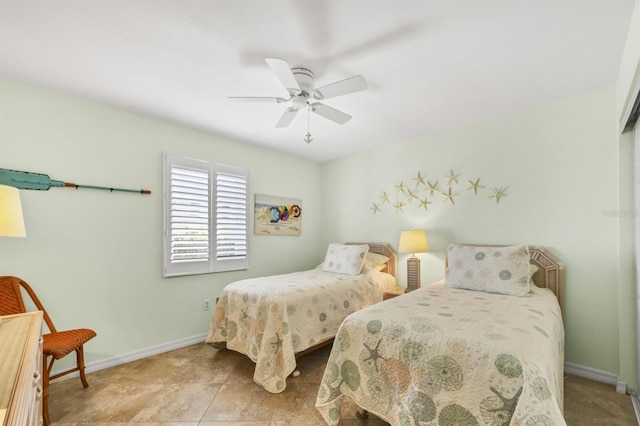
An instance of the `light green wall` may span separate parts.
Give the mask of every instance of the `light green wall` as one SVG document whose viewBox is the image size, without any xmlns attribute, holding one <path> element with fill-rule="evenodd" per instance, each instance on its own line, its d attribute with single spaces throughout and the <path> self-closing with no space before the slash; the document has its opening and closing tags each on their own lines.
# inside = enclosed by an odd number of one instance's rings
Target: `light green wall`
<svg viewBox="0 0 640 426">
<path fill-rule="evenodd" d="M 21 194 L 28 238 L 0 238 L 0 274 L 20 276 L 33 286 L 48 309 L 58 328 L 89 327 L 99 334 L 85 349 L 88 363 L 202 334 L 207 331 L 212 311 L 202 311 L 203 299 L 210 298 L 213 302 L 226 284 L 241 278 L 300 270 L 316 266 L 325 254 L 317 242 L 321 239 L 320 172 L 317 164 L 258 148 L 232 142 L 193 130 L 13 82 L 0 79 L 0 167 L 49 174 L 51 178 L 75 183 L 152 190 L 151 196 L 83 189 L 55 188 L 45 192 L 22 190 Z M 304 228 L 301 237 L 250 236 L 251 269 L 244 271 L 162 279 L 162 151 L 246 167 L 251 170 L 251 192 L 303 199 Z"/>
<path fill-rule="evenodd" d="M 633 194 L 634 188 L 634 175 L 633 171 L 634 151 L 632 132 L 628 132 L 620 137 L 619 146 L 619 184 L 620 204 L 618 221 L 620 242 L 619 255 L 619 284 L 618 301 L 619 323 L 619 378 L 627 384 L 628 392 L 637 392 L 638 387 L 636 370 L 637 366 L 636 356 L 637 350 L 637 325 L 636 316 L 637 302 L 635 262 L 635 240 L 634 236 L 636 213 Z"/>
<path fill-rule="evenodd" d="M 618 298 L 620 351 L 619 356 L 619 375 L 622 381 L 626 382 L 630 391 L 638 391 L 637 349 L 638 329 L 637 315 L 638 291 L 636 287 L 637 277 L 634 241 L 634 220 L 637 216 L 633 194 L 634 190 L 634 152 L 632 132 L 628 132 L 619 136 L 618 144 L 620 173 L 619 178 L 620 207 L 622 212 L 634 212 L 635 214 L 620 215 L 619 224 L 620 244 L 619 248 L 620 258 L 620 285 Z M 623 54 L 616 87 L 616 117 L 620 129 L 624 124 L 629 105 L 633 105 L 640 86 L 640 4 L 636 1 L 632 15 L 627 40 Z"/>
<path fill-rule="evenodd" d="M 454 242 L 509 244 L 520 243 L 545 246 L 566 263 L 566 303 L 564 308 L 566 332 L 566 361 L 614 373 L 618 372 L 619 339 L 618 334 L 618 219 L 609 212 L 618 210 L 618 153 L 616 148 L 615 89 L 609 88 L 537 107 L 508 116 L 413 141 L 380 148 L 368 153 L 327 163 L 322 168 L 323 203 L 331 213 L 324 216 L 325 242 L 337 240 L 379 240 L 391 243 L 396 247 L 401 229 L 422 228 L 427 231 L 431 252 L 421 255 L 423 283 L 444 277 L 443 255 L 448 244 Z M 415 203 L 406 207 L 402 215 L 386 204 L 380 213 L 374 214 L 370 208 L 384 189 L 395 196 L 394 185 L 401 181 L 412 186 L 418 171 L 442 182 L 450 169 L 463 174 L 455 192 L 461 193 L 453 205 L 442 203 L 442 197 L 434 197 L 428 212 L 420 211 Z M 475 197 L 467 188 L 469 179 L 478 177 L 487 186 L 507 186 L 507 196 L 497 204 L 487 197 L 487 190 Z M 406 255 L 400 255 L 400 281 L 404 280 Z"/>
</svg>

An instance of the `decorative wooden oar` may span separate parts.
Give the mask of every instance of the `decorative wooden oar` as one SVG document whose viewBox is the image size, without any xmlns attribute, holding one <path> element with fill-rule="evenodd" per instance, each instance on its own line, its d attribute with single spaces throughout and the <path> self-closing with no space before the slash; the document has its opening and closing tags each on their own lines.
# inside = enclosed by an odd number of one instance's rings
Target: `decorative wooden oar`
<svg viewBox="0 0 640 426">
<path fill-rule="evenodd" d="M 65 187 L 107 190 L 111 192 L 115 191 L 124 192 L 139 193 L 143 195 L 147 194 L 151 194 L 151 190 L 140 189 L 140 190 L 117 188 L 88 185 L 82 185 L 50 179 L 48 175 L 37 173 L 19 171 L 0 168 L 0 184 L 11 186 L 21 189 L 40 190 L 47 190 L 52 187 Z"/>
</svg>

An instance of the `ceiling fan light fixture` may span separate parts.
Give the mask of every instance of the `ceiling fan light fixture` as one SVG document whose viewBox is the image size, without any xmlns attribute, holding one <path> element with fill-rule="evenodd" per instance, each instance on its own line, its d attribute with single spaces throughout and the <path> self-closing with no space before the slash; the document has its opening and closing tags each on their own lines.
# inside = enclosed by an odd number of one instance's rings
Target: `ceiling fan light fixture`
<svg viewBox="0 0 640 426">
<path fill-rule="evenodd" d="M 308 97 L 304 96 L 304 94 L 301 94 L 294 97 L 293 96 L 292 103 L 294 108 L 296 109 L 300 109 L 306 107 L 308 103 Z"/>
</svg>

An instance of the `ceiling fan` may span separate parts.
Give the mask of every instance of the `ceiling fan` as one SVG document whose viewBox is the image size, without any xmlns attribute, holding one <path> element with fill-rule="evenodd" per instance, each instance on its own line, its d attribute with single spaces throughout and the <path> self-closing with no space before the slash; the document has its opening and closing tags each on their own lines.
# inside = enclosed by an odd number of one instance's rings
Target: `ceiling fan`
<svg viewBox="0 0 640 426">
<path fill-rule="evenodd" d="M 291 68 L 285 59 L 274 58 L 264 58 L 268 65 L 281 82 L 289 94 L 289 98 L 277 97 L 228 97 L 232 100 L 244 102 L 268 102 L 285 103 L 291 101 L 291 106 L 285 110 L 275 127 L 288 127 L 300 109 L 304 108 L 332 121 L 342 125 L 348 122 L 352 117 L 348 114 L 316 101 L 327 99 L 368 89 L 366 81 L 361 75 L 355 76 L 319 87 L 315 88 L 315 76 L 309 69 L 298 67 Z"/>
</svg>

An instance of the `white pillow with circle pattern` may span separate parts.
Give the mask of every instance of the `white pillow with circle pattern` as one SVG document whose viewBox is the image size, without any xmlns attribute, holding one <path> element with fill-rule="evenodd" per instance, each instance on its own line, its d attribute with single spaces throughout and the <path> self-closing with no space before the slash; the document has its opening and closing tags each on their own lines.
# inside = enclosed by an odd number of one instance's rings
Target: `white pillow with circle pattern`
<svg viewBox="0 0 640 426">
<path fill-rule="evenodd" d="M 360 245 L 350 245 L 334 243 L 328 245 L 323 267 L 323 271 L 343 274 L 348 275 L 358 275 L 361 271 L 367 254 L 370 247 L 366 244 Z"/>
<path fill-rule="evenodd" d="M 448 247 L 447 255 L 448 265 L 445 274 L 445 284 L 450 287 L 493 293 L 518 296 L 528 296 L 530 292 L 530 278 L 529 273 L 530 257 L 528 246 L 522 245 L 497 247 L 487 246 L 475 246 L 452 244 Z"/>
</svg>

